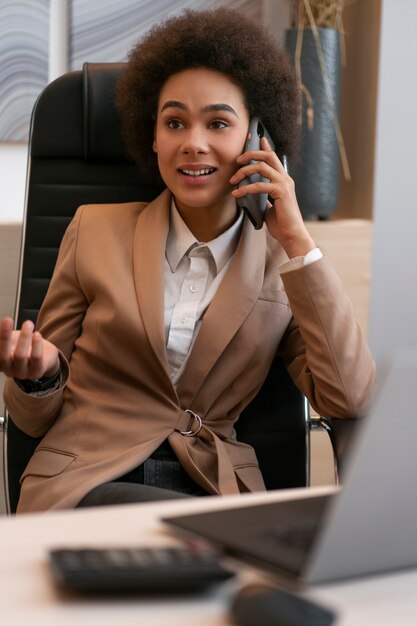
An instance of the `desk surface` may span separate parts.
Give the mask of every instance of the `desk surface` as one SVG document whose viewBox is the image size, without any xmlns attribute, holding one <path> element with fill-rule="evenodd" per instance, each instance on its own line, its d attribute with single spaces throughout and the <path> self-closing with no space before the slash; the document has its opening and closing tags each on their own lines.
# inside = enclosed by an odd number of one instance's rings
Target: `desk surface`
<svg viewBox="0 0 417 626">
<path fill-rule="evenodd" d="M 237 581 L 224 583 L 208 593 L 176 599 L 105 598 L 101 599 L 82 598 L 59 591 L 54 585 L 47 561 L 48 548 L 62 546 L 103 545 L 156 545 L 172 543 L 177 540 L 159 520 L 164 515 L 218 508 L 224 504 L 241 505 L 243 498 L 247 504 L 281 499 L 290 495 L 302 495 L 303 489 L 296 492 L 273 492 L 240 496 L 174 501 L 26 515 L 0 519 L 0 607 L 2 623 L 20 626 L 54 625 L 65 626 L 139 626 L 231 626 L 226 612 L 232 596 L 237 586 L 266 576 L 246 566 L 240 568 Z M 338 626 L 394 626 L 415 626 L 417 618 L 417 570 L 312 588 L 306 594 L 334 608 L 339 614 Z M 329 489 L 316 487 L 315 492 L 324 493 Z"/>
</svg>

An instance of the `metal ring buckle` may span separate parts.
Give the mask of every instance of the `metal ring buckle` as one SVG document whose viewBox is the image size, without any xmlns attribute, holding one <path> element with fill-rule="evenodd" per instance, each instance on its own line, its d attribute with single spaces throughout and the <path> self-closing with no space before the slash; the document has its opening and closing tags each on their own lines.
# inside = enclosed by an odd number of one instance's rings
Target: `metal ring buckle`
<svg viewBox="0 0 417 626">
<path fill-rule="evenodd" d="M 190 414 L 193 418 L 195 420 L 198 422 L 198 426 L 196 430 L 180 431 L 179 431 L 182 435 L 190 437 L 198 434 L 202 427 L 202 421 L 201 417 L 189 409 L 186 409 L 185 412 Z"/>
</svg>

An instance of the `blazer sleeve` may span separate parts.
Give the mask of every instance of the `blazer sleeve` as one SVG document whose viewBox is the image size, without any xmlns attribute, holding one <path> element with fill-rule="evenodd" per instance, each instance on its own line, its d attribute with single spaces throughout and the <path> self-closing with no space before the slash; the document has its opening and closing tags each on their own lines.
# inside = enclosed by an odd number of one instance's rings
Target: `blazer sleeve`
<svg viewBox="0 0 417 626">
<path fill-rule="evenodd" d="M 306 396 L 314 410 L 323 417 L 361 417 L 368 413 L 372 402 L 375 385 L 375 364 L 362 331 L 353 314 L 352 305 L 344 290 L 342 283 L 325 256 L 312 264 L 281 274 L 293 313 L 293 318 L 280 344 L 279 351 L 293 380 Z"/>
<path fill-rule="evenodd" d="M 78 235 L 83 208 L 80 206 L 64 235 L 51 281 L 39 314 L 36 326 L 45 338 L 54 344 L 60 351 L 61 367 L 64 383 L 68 376 L 68 365 L 74 346 L 75 342 L 81 331 L 82 322 L 88 305 L 88 301 L 80 285 L 77 277 L 76 256 Z M 53 392 L 43 396 L 38 396 L 27 394 L 21 390 L 11 378 L 7 378 L 4 389 L 4 398 L 5 404 L 15 424 L 30 436 L 41 436 L 49 429 L 61 409 L 65 384 Z"/>
</svg>

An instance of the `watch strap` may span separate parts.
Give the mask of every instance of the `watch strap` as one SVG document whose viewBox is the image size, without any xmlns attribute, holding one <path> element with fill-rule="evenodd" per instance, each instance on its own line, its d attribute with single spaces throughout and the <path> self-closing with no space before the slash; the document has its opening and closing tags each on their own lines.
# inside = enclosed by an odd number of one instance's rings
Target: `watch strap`
<svg viewBox="0 0 417 626">
<path fill-rule="evenodd" d="M 16 380 L 17 384 L 27 393 L 32 393 L 36 392 L 45 391 L 54 387 L 59 380 L 60 376 L 60 369 L 58 369 L 56 373 L 49 377 L 44 377 L 36 379 L 22 379 Z"/>
</svg>

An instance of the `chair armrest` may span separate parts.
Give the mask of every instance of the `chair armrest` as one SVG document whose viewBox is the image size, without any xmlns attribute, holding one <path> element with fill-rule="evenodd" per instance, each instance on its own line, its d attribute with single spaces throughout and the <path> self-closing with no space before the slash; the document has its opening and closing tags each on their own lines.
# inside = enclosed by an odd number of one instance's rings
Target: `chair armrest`
<svg viewBox="0 0 417 626">
<path fill-rule="evenodd" d="M 320 416 L 314 415 L 310 416 L 311 426 L 312 430 L 325 430 L 329 437 L 332 446 L 334 458 L 336 483 L 339 483 L 343 475 L 344 464 L 353 440 L 359 419 L 353 418 L 344 418 L 336 419 L 324 418 Z"/>
</svg>

